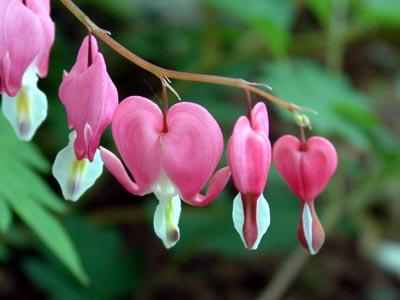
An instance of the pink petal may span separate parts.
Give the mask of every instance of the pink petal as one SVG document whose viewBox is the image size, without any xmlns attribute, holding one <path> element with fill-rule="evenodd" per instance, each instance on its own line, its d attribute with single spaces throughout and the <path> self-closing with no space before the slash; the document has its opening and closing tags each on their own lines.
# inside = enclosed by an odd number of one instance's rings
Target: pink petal
<svg viewBox="0 0 400 300">
<path fill-rule="evenodd" d="M 213 173 L 221 157 L 223 149 L 223 140 L 222 133 L 217 123 L 208 111 L 196 103 L 181 102 L 172 106 L 168 111 L 166 119 L 168 131 L 160 138 L 163 146 L 162 165 L 167 175 L 178 188 L 183 199 L 191 199 L 199 193 Z M 188 202 L 196 202 L 197 200 L 188 200 Z"/>
<path fill-rule="evenodd" d="M 86 36 L 83 41 L 79 50 L 76 62 L 74 66 L 72 68 L 70 72 L 73 73 L 81 73 L 87 70 L 88 66 L 89 43 L 89 36 Z M 94 61 L 94 57 L 99 53 L 98 48 L 97 39 L 93 36 L 91 36 L 91 47 L 92 61 Z"/>
<path fill-rule="evenodd" d="M 128 191 L 132 194 L 141 195 L 145 193 L 135 182 L 133 182 L 127 173 L 121 161 L 110 151 L 100 146 L 100 152 L 101 158 L 107 168 L 113 175 L 126 189 Z"/>
<path fill-rule="evenodd" d="M 271 161 L 271 146 L 268 137 L 268 119 L 264 105 L 254 107 L 252 114 L 252 125 L 247 117 L 240 117 L 235 126 L 232 135 L 229 140 L 227 154 L 228 162 L 232 173 L 232 177 L 236 188 L 244 195 L 252 195 L 256 199 L 264 190 Z"/>
<path fill-rule="evenodd" d="M 256 104 L 252 110 L 251 115 L 252 113 L 252 118 L 251 125 L 252 129 L 264 137 L 266 141 L 268 141 L 269 144 L 269 120 L 266 105 L 262 102 L 260 102 Z"/>
<path fill-rule="evenodd" d="M 300 141 L 295 137 L 290 135 L 286 135 L 278 139 L 274 146 L 273 152 L 274 162 L 278 171 L 285 180 L 293 192 L 298 197 L 302 200 L 310 202 L 316 198 L 324 189 L 330 178 L 336 170 L 337 162 L 337 155 L 334 146 L 327 140 L 321 137 L 313 137 L 306 141 L 307 150 L 303 151 L 300 150 Z"/>
<path fill-rule="evenodd" d="M 196 206 L 204 206 L 208 204 L 214 200 L 222 191 L 225 187 L 228 181 L 230 176 L 230 172 L 229 167 L 224 167 L 217 171 L 210 180 L 208 189 L 205 195 L 198 193 L 193 196 L 189 198 L 182 198 L 187 203 Z"/>
<path fill-rule="evenodd" d="M 309 250 L 312 255 L 314 255 L 318 253 L 323 244 L 325 239 L 325 235 L 324 230 L 316 214 L 313 201 L 302 204 L 302 216 L 299 223 L 298 228 L 298 239 L 303 247 L 308 250 Z M 306 206 L 307 206 L 311 218 L 311 222 L 309 225 L 309 232 L 305 232 L 304 228 L 305 228 L 303 220 Z"/>
<path fill-rule="evenodd" d="M 257 216 L 257 200 L 259 199 L 249 195 L 247 196 L 242 194 L 241 197 L 243 205 L 244 213 L 243 235 L 247 246 L 247 248 L 251 249 L 255 243 L 258 237 Z"/>
<path fill-rule="evenodd" d="M 38 17 L 20 1 L 5 1 L 0 11 L 0 61 L 3 61 L 0 67 L 1 88 L 0 92 L 5 90 L 9 96 L 15 96 L 20 89 L 22 84 L 22 78 L 27 68 L 34 60 L 40 51 L 43 39 L 40 21 Z M 4 57 L 7 52 L 10 58 L 10 66 L 8 74 L 4 74 L 5 69 L 4 62 Z"/>
<path fill-rule="evenodd" d="M 77 138 L 74 145 L 77 158 L 80 159 L 87 157 L 91 160 L 99 144 L 101 136 L 106 128 L 110 123 L 114 112 L 118 104 L 118 94 L 116 88 L 108 74 L 103 56 L 97 50 L 97 45 L 94 38 L 92 38 L 92 47 L 93 59 L 92 63 L 88 68 L 88 53 L 86 52 L 88 48 L 88 38 L 86 38 L 83 43 L 76 63 L 69 74 L 64 73 L 62 82 L 59 91 L 59 96 L 61 100 L 66 108 L 68 117 L 68 123 L 76 129 L 77 133 Z M 88 124 L 91 129 L 91 135 L 90 144 L 87 144 L 88 140 L 85 137 L 85 128 Z"/>
<path fill-rule="evenodd" d="M 129 97 L 122 101 L 116 110 L 113 118 L 112 127 L 113 137 L 121 157 L 143 193 L 149 192 L 159 175 L 161 170 L 161 151 L 165 151 L 166 147 L 160 137 L 163 126 L 163 116 L 158 106 L 148 99 L 137 96 Z"/>
<path fill-rule="evenodd" d="M 43 37 L 41 48 L 38 58 L 38 72 L 41 77 L 45 77 L 48 72 L 48 65 L 51 48 L 54 42 L 55 34 L 55 27 L 53 22 L 50 17 L 50 4 L 49 0 L 27 0 L 26 3 L 27 7 L 31 9 L 38 17 L 40 21 Z"/>
</svg>

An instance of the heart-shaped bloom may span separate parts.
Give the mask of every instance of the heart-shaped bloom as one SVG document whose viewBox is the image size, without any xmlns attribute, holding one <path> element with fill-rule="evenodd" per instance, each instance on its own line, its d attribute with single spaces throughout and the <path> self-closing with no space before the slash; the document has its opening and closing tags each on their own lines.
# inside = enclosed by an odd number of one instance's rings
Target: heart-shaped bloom
<svg viewBox="0 0 400 300">
<path fill-rule="evenodd" d="M 118 94 L 116 88 L 107 72 L 106 66 L 103 55 L 99 52 L 96 39 L 92 36 L 89 44 L 89 37 L 85 38 L 80 48 L 76 62 L 69 73 L 64 72 L 62 82 L 59 89 L 59 96 L 66 109 L 69 126 L 75 129 L 77 133 L 77 137 L 74 144 L 75 154 L 78 159 L 88 158 L 91 162 L 99 145 L 100 139 L 104 131 L 111 121 L 114 112 L 118 104 Z"/>
<path fill-rule="evenodd" d="M 58 153 L 53 168 L 53 173 L 60 185 L 65 199 L 76 201 L 94 182 L 100 175 L 102 171 L 102 162 L 98 150 L 101 137 L 105 129 L 110 123 L 115 110 L 118 104 L 118 94 L 116 88 L 108 74 L 103 56 L 98 50 L 96 39 L 92 36 L 90 41 L 87 36 L 81 45 L 76 62 L 69 73 L 64 72 L 63 79 L 59 91 L 60 98 L 66 109 L 69 126 L 75 130 L 71 136 L 69 145 Z"/>
<path fill-rule="evenodd" d="M 302 213 L 298 229 L 298 238 L 302 245 L 313 255 L 318 253 L 324 242 L 324 231 L 316 214 L 314 207 L 314 200 L 325 188 L 328 182 L 335 171 L 337 166 L 337 154 L 335 148 L 327 139 L 316 136 L 308 139 L 303 145 L 299 139 L 291 135 L 285 135 L 278 139 L 274 145 L 273 152 L 273 157 L 274 163 L 279 173 L 284 179 L 292 191 L 301 200 L 301 205 Z"/>
<path fill-rule="evenodd" d="M 44 120 L 47 114 L 47 98 L 37 87 L 37 74 L 42 77 L 47 76 L 49 54 L 54 40 L 55 27 L 50 17 L 50 5 L 49 0 L 26 0 L 23 4 L 22 0 L 0 0 L 0 93 L 3 93 L 2 110 L 6 117 L 12 125 L 18 137 L 23 140 L 30 140 L 39 126 Z"/>
<path fill-rule="evenodd" d="M 270 222 L 270 217 L 269 206 L 263 194 L 266 183 L 271 161 L 271 145 L 269 139 L 269 127 L 267 110 L 264 103 L 257 103 L 252 110 L 250 118 L 243 116 L 239 118 L 234 127 L 232 135 L 229 140 L 228 145 L 227 157 L 234 184 L 240 193 L 235 198 L 233 204 L 233 220 L 235 228 L 240 235 L 245 245 L 249 249 L 256 249 L 262 237 L 268 229 Z"/>
<path fill-rule="evenodd" d="M 130 178 L 120 160 L 108 150 L 101 148 L 101 156 L 107 168 L 128 191 L 136 195 L 155 194 L 159 201 L 154 217 L 154 227 L 156 234 L 160 237 L 167 248 L 172 247 L 179 239 L 179 231 L 178 224 L 181 207 L 180 198 L 187 203 L 197 206 L 206 205 L 216 198 L 228 181 L 230 174 L 227 167 L 221 169 L 213 175 L 223 151 L 223 139 L 221 131 L 217 123 L 207 110 L 197 104 L 188 102 L 181 102 L 174 105 L 164 115 L 156 104 L 146 98 L 135 96 L 126 99 L 120 103 L 114 115 L 112 123 L 112 132 L 114 140 L 121 157 L 135 181 Z M 200 192 L 212 175 L 207 192 L 204 196 Z"/>
</svg>

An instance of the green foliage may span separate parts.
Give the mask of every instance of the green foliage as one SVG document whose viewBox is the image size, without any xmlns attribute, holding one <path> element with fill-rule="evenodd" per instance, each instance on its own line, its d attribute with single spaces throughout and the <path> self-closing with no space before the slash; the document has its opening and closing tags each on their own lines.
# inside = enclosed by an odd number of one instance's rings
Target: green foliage
<svg viewBox="0 0 400 300">
<path fill-rule="evenodd" d="M 397 0 L 366 0 L 357 2 L 355 2 L 359 5 L 355 5 L 355 9 L 358 13 L 361 18 L 367 22 L 378 25 L 394 27 L 400 27 L 400 13 L 399 15 L 400 7 L 400 2 Z"/>
<path fill-rule="evenodd" d="M 368 258 L 371 240 L 398 239 L 399 187 L 400 169 L 398 112 L 400 101 L 400 74 L 396 75 L 399 65 L 400 2 L 396 0 L 252 0 L 246 1 L 224 0 L 117 0 L 83 0 L 75 2 L 101 27 L 111 31 L 114 38 L 136 53 L 157 64 L 179 70 L 230 76 L 267 83 L 273 87 L 273 93 L 288 101 L 318 111 L 318 115 L 307 113 L 314 127 L 307 135 L 320 134 L 332 140 L 339 153 L 339 168 L 332 181 L 315 204 L 324 227 L 328 228 L 326 244 L 321 253 L 304 269 L 286 297 L 295 299 L 330 298 L 322 292 L 334 290 L 338 298 L 350 298 L 349 290 L 343 295 L 336 284 L 344 279 L 357 284 L 363 292 L 361 297 L 398 299 L 400 292 L 395 282 L 373 266 Z M 118 299 L 141 291 L 158 290 L 158 284 L 168 283 L 166 298 L 185 298 L 174 295 L 176 288 L 168 284 L 176 279 L 176 285 L 191 292 L 189 284 L 194 277 L 195 292 L 202 296 L 210 289 L 218 290 L 216 298 L 227 298 L 218 293 L 225 285 L 250 293 L 234 295 L 240 298 L 255 298 L 265 281 L 278 271 L 276 264 L 240 283 L 231 270 L 237 267 L 247 275 L 250 263 L 262 264 L 281 260 L 298 245 L 296 233 L 299 216 L 299 204 L 272 166 L 265 192 L 271 211 L 271 224 L 257 251 L 246 251 L 232 223 L 232 201 L 236 193 L 232 185 L 214 202 L 207 207 L 200 208 L 183 205 L 180 225 L 181 241 L 168 252 L 152 231 L 152 219 L 157 202 L 154 198 L 143 204 L 131 204 L 132 210 L 123 210 L 132 198 L 112 177 L 93 187 L 87 197 L 70 212 L 49 187 L 49 163 L 33 144 L 19 143 L 0 116 L 0 178 L 0 229 L 5 242 L 0 244 L 0 261 L 6 265 L 14 259 L 13 248 L 23 249 L 23 269 L 32 283 L 53 299 Z M 49 99 L 49 116 L 35 139 L 49 159 L 66 144 L 68 134 L 65 111 L 57 96 L 62 71 L 70 69 L 83 36 L 87 33 L 57 0 L 52 7 L 57 27 L 57 37 L 52 53 L 49 77 L 39 82 Z M 219 86 L 173 80 L 173 86 L 185 100 L 197 102 L 207 108 L 220 123 L 226 142 L 237 118 L 247 110 L 243 91 Z M 160 87 L 158 79 L 133 66 L 99 41 L 110 74 L 118 88 L 121 100 L 127 95 L 138 94 L 159 101 Z M 285 132 L 297 134 L 292 115 L 269 104 L 271 139 Z M 224 263 L 215 280 L 202 262 L 204 252 L 208 256 Z M 26 243 L 25 223 L 43 242 Z M 206 278 L 202 282 L 192 270 L 193 260 L 198 260 Z M 102 141 L 103 146 L 113 148 L 111 134 L 107 134 Z M 104 228 L 97 226 L 94 220 L 118 226 Z M 79 283 L 69 270 L 83 280 L 88 278 L 86 287 Z M 373 269 L 369 276 L 360 279 L 359 274 Z M 69 214 L 61 225 L 58 216 L 65 213 Z M 337 60 L 327 63 L 332 53 Z M 177 100 L 171 94 L 170 105 Z M 336 223 L 329 217 L 334 211 Z M 254 94 L 253 101 L 261 101 Z M 227 163 L 224 155 L 221 165 Z"/>
<path fill-rule="evenodd" d="M 65 300 L 100 300 L 115 299 L 125 294 L 139 283 L 139 278 L 143 276 L 139 259 L 140 253 L 133 251 L 129 251 L 123 247 L 121 236 L 115 231 L 111 229 L 103 229 L 94 226 L 84 218 L 76 216 L 66 219 L 65 224 L 73 239 L 76 243 L 89 276 L 90 280 L 85 286 L 80 284 L 64 271 L 64 269 L 50 254 L 43 260 L 30 259 L 25 262 L 25 268 L 30 278 L 34 282 L 42 289 L 46 291 L 51 295 L 52 299 Z"/>
<path fill-rule="evenodd" d="M 50 211 L 61 213 L 66 211 L 65 206 L 49 187 L 47 182 L 42 179 L 37 173 L 39 171 L 43 172 L 48 170 L 48 164 L 46 160 L 35 147 L 32 143 L 24 143 L 17 140 L 9 125 L 5 121 L 3 117 L 0 117 L 0 126 L 2 134 L 0 141 L 1 156 L 0 154 L 0 175 L 2 179 L 0 183 L 0 214 L 1 220 L 0 225 L 2 230 L 5 231 L 10 227 L 12 221 L 11 214 L 11 210 L 25 222 L 30 228 L 42 241 L 65 265 L 77 278 L 83 282 L 87 281 L 87 277 L 81 265 L 80 260 L 71 240 L 63 227 Z"/>
<path fill-rule="evenodd" d="M 272 53 L 276 55 L 281 55 L 285 53 L 290 41 L 289 31 L 293 22 L 295 13 L 294 5 L 293 1 L 287 0 L 273 0 L 269 1 L 259 0 L 249 0 L 244 3 L 239 1 L 223 0 L 202 0 L 206 3 L 219 11 L 231 16 L 236 19 L 257 30 L 267 43 Z"/>
<path fill-rule="evenodd" d="M 320 23 L 324 25 L 328 24 L 330 20 L 332 12 L 332 0 L 306 0 L 306 2 L 310 8 L 317 17 Z"/>
</svg>

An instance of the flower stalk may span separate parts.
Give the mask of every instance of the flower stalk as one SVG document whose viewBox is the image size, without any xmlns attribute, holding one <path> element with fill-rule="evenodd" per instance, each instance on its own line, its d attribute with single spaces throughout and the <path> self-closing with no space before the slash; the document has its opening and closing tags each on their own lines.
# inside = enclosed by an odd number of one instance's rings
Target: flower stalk
<svg viewBox="0 0 400 300">
<path fill-rule="evenodd" d="M 110 36 L 110 32 L 102 29 L 93 22 L 72 0 L 60 0 L 61 3 L 94 35 L 119 54 L 138 66 L 160 78 L 167 77 L 173 79 L 222 85 L 243 89 L 258 95 L 264 99 L 273 103 L 291 112 L 295 112 L 299 111 L 299 107 L 292 103 L 287 102 L 257 87 L 254 83 L 247 81 L 243 79 L 212 75 L 177 71 L 164 68 L 151 63 L 132 52 Z"/>
</svg>

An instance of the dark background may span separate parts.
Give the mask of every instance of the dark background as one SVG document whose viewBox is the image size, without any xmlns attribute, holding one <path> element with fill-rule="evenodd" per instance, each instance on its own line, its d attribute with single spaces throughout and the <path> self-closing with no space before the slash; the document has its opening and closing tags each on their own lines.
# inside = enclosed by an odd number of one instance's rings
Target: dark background
<svg viewBox="0 0 400 300">
<path fill-rule="evenodd" d="M 152 218 L 157 202 L 152 195 L 140 198 L 129 195 L 106 170 L 96 184 L 76 204 L 63 201 L 57 184 L 50 174 L 51 165 L 57 152 L 67 144 L 68 134 L 65 111 L 57 96 L 62 71 L 71 69 L 82 39 L 88 32 L 58 1 L 52 1 L 52 14 L 57 30 L 51 58 L 49 76 L 39 83 L 49 100 L 49 115 L 31 143 L 19 143 L 0 115 L 0 299 L 7 299 L 190 299 L 374 299 L 383 300 L 400 299 L 400 142 L 400 2 L 396 0 L 250 0 L 246 1 L 226 0 L 75 0 L 77 4 L 101 27 L 111 31 L 114 38 L 137 54 L 158 65 L 177 70 L 230 76 L 265 83 L 273 87 L 273 93 L 286 100 L 318 111 L 318 115 L 309 114 L 314 128 L 307 135 L 322 135 L 334 142 L 339 156 L 338 170 L 325 191 L 316 201 L 316 208 L 327 233 L 325 245 L 317 256 L 311 257 L 298 244 L 296 234 L 300 205 L 272 166 L 265 193 L 271 207 L 271 225 L 257 251 L 246 251 L 231 221 L 232 201 L 236 193 L 231 183 L 224 193 L 208 207 L 195 208 L 184 205 L 180 222 L 181 241 L 168 252 L 153 232 Z M 172 85 L 184 100 L 197 102 L 207 108 L 218 121 L 227 140 L 236 119 L 247 111 L 244 91 L 225 87 L 173 80 Z M 119 91 L 120 100 L 130 95 L 142 95 L 160 103 L 160 84 L 158 79 L 125 60 L 99 41 L 109 72 Z M 297 134 L 298 129 L 289 113 L 269 103 L 271 142 L 286 133 Z M 102 140 L 102 145 L 114 149 L 109 128 Z M 225 155 L 221 165 L 226 165 Z"/>
</svg>

